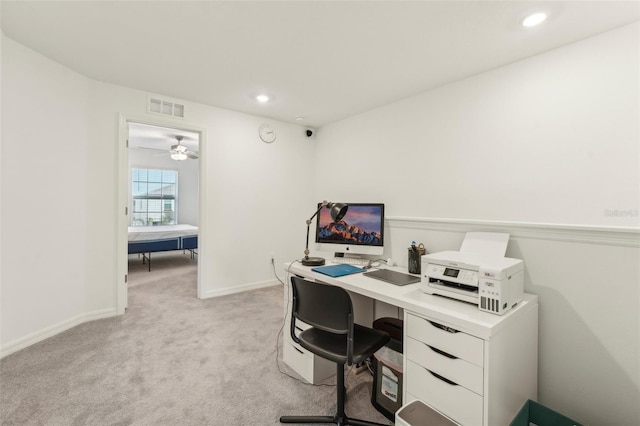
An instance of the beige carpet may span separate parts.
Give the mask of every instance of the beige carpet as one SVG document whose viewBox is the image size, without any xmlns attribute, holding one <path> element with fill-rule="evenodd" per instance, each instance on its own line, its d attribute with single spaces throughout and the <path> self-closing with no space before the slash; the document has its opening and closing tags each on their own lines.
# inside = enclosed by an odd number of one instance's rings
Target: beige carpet
<svg viewBox="0 0 640 426">
<path fill-rule="evenodd" d="M 334 386 L 311 386 L 282 373 L 296 376 L 281 360 L 281 336 L 276 344 L 282 325 L 283 285 L 206 300 L 196 299 L 196 262 L 180 252 L 154 254 L 151 273 L 135 255 L 130 257 L 129 308 L 124 316 L 86 323 L 9 356 L 0 361 L 0 425 L 274 425 L 281 414 L 331 414 L 335 407 Z M 349 373 L 347 381 L 347 413 L 352 416 L 390 424 L 370 403 L 371 376 L 367 372 L 360 374 Z"/>
</svg>

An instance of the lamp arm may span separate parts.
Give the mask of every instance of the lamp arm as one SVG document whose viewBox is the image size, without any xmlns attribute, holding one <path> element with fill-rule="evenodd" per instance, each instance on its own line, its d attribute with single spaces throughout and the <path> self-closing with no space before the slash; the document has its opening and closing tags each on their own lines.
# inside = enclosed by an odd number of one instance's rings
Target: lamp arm
<svg viewBox="0 0 640 426">
<path fill-rule="evenodd" d="M 305 259 L 308 259 L 309 257 L 309 240 L 310 226 L 311 220 L 307 220 L 307 227 L 306 240 L 306 244 L 304 253 L 305 255 Z"/>
<path fill-rule="evenodd" d="M 311 222 L 315 217 L 322 209 L 322 208 L 327 206 L 330 203 L 327 201 L 323 201 L 317 211 L 306 221 L 308 226 L 312 223 Z"/>
<path fill-rule="evenodd" d="M 306 221 L 307 227 L 306 240 L 306 244 L 304 253 L 305 255 L 305 259 L 309 259 L 309 240 L 310 226 L 312 222 L 312 221 L 316 216 L 322 209 L 324 207 L 328 205 L 328 201 L 323 201 L 321 205 L 315 213 Z"/>
</svg>

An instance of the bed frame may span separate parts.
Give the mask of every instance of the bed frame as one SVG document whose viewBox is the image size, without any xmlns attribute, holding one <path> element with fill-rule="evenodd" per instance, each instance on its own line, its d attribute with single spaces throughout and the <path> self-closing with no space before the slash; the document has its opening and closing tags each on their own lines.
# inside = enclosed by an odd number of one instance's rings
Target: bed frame
<svg viewBox="0 0 640 426">
<path fill-rule="evenodd" d="M 128 243 L 128 254 L 137 254 L 142 255 L 143 264 L 148 262 L 148 270 L 151 271 L 151 253 L 179 250 L 189 251 L 192 260 L 197 255 L 198 241 L 198 235 L 184 235 L 174 236 L 167 238 L 157 238 L 153 237 L 154 227 L 150 227 L 148 234 L 141 240 L 130 240 Z M 163 227 L 163 229 L 158 229 L 157 235 L 161 236 L 170 233 L 175 233 L 176 231 Z M 180 232 L 193 233 L 193 230 Z M 133 233 L 130 227 L 130 238 Z M 177 225 L 176 228 L 181 227 L 186 225 Z M 197 234 L 197 228 L 192 227 Z"/>
</svg>

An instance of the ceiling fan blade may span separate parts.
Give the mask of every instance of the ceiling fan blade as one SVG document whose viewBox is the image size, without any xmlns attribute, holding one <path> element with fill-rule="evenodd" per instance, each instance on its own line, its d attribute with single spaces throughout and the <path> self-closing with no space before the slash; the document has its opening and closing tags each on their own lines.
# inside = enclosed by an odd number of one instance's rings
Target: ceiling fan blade
<svg viewBox="0 0 640 426">
<path fill-rule="evenodd" d="M 190 151 L 186 151 L 185 153 L 189 158 L 194 159 L 198 159 L 199 157 L 198 153 Z"/>
<path fill-rule="evenodd" d="M 143 149 L 148 150 L 161 151 L 165 151 L 167 150 L 163 148 L 159 148 L 143 147 L 134 147 L 131 149 Z"/>
</svg>

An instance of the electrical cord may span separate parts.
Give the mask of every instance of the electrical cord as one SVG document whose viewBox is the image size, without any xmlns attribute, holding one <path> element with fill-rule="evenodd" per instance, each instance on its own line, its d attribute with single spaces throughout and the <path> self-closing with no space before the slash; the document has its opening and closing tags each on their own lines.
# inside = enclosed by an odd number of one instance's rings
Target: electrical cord
<svg viewBox="0 0 640 426">
<path fill-rule="evenodd" d="M 369 262 L 367 266 L 363 267 L 363 269 L 379 268 L 381 266 L 380 263 L 381 262 L 388 264 L 388 260 L 386 259 L 381 259 L 383 258 L 379 259 L 369 260 Z M 376 263 L 377 263 L 377 265 L 373 265 Z"/>
<path fill-rule="evenodd" d="M 274 258 L 272 256 L 271 261 L 274 277 L 283 285 L 286 285 L 278 275 L 276 271 Z M 298 262 L 297 261 L 297 260 L 293 262 L 292 263 Z M 290 266 L 289 267 L 290 269 Z"/>
</svg>

